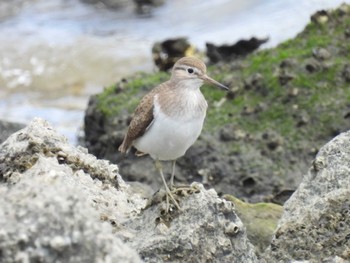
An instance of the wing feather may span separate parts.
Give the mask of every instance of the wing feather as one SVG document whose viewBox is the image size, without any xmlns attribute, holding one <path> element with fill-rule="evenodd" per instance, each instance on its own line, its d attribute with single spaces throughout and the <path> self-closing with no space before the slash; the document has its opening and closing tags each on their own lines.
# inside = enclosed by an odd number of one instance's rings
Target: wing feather
<svg viewBox="0 0 350 263">
<path fill-rule="evenodd" d="M 154 98 L 157 93 L 159 89 L 161 89 L 163 85 L 159 85 L 148 93 L 142 98 L 133 115 L 133 117 L 129 125 L 128 130 L 121 145 L 119 146 L 118 150 L 123 153 L 126 153 L 131 147 L 136 139 L 142 136 L 152 124 L 154 120 L 153 110 L 153 106 Z"/>
</svg>

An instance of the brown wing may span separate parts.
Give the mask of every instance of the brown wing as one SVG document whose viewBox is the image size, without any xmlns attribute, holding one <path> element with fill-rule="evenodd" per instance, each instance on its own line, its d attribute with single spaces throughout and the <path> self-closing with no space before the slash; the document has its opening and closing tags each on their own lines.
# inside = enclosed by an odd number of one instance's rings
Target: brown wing
<svg viewBox="0 0 350 263">
<path fill-rule="evenodd" d="M 133 141 L 143 135 L 144 133 L 151 124 L 154 118 L 153 113 L 153 103 L 154 97 L 157 92 L 161 87 L 161 85 L 152 90 L 144 96 L 137 107 L 135 111 L 127 132 L 122 143 L 118 149 L 120 152 L 125 153 L 129 150 L 132 145 Z"/>
</svg>

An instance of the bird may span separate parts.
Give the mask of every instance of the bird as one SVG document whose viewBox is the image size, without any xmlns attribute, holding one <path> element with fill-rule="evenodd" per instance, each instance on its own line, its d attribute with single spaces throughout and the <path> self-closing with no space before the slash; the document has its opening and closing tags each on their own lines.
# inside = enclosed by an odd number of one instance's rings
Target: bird
<svg viewBox="0 0 350 263">
<path fill-rule="evenodd" d="M 170 79 L 154 88 L 141 99 L 134 113 L 122 142 L 118 149 L 121 153 L 126 154 L 132 147 L 136 148 L 136 156 L 148 154 L 155 160 L 155 166 L 160 175 L 164 185 L 167 197 L 166 211 L 169 211 L 169 197 L 177 209 L 181 210 L 171 191 L 174 187 L 174 181 L 176 161 L 179 157 L 183 156 L 198 138 L 202 130 L 208 106 L 207 101 L 199 88 L 205 83 L 216 86 L 224 90 L 228 90 L 228 87 L 211 78 L 207 74 L 207 69 L 205 63 L 197 57 L 182 57 L 173 66 Z M 161 161 L 172 161 L 172 171 L 169 189 L 164 176 Z"/>
</svg>

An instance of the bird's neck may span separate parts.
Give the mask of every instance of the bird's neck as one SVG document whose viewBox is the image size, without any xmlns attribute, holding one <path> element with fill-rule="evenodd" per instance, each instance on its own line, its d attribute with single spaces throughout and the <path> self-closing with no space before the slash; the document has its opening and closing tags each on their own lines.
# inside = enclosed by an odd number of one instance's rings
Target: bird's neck
<svg viewBox="0 0 350 263">
<path fill-rule="evenodd" d="M 207 103 L 203 95 L 200 90 L 201 83 L 197 81 L 196 83 L 190 82 L 187 80 L 182 82 L 181 81 L 171 85 L 167 85 L 167 90 L 157 95 L 155 99 L 155 103 L 159 105 L 160 109 L 167 115 L 175 118 L 179 117 L 191 119 L 199 117 L 202 118 L 205 114 L 207 107 Z"/>
<path fill-rule="evenodd" d="M 203 84 L 203 81 L 200 79 L 185 79 L 181 80 L 177 80 L 172 83 L 174 88 L 177 89 L 179 89 L 191 91 L 197 90 L 198 92 L 200 88 Z"/>
</svg>

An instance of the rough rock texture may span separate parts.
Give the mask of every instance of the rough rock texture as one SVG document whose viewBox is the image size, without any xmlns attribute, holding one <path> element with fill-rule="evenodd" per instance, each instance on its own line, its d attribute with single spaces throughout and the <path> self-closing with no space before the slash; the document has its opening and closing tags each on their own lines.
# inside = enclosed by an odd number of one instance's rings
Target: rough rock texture
<svg viewBox="0 0 350 263">
<path fill-rule="evenodd" d="M 251 204 L 243 202 L 233 196 L 225 195 L 224 198 L 229 201 L 233 202 L 237 214 L 247 229 L 247 234 L 249 239 L 256 249 L 259 254 L 263 253 L 268 246 L 270 245 L 273 235 L 283 211 L 283 207 L 279 205 L 271 203 L 263 203 Z"/>
<path fill-rule="evenodd" d="M 54 159 L 49 161 L 40 157 L 34 167 L 23 174 L 24 178 L 16 184 L 9 188 L 3 185 L 0 188 L 0 262 L 109 262 L 141 262 L 136 252 L 112 234 L 112 227 L 106 222 L 101 222 L 99 218 L 99 212 L 94 209 L 82 193 L 75 179 L 71 178 L 72 174 L 66 173 L 57 167 Z M 46 171 L 42 170 L 43 166 L 51 167 Z M 70 185 L 67 181 L 72 181 Z"/>
<path fill-rule="evenodd" d="M 349 48 L 349 36 L 350 12 L 349 4 L 344 4 L 338 9 L 320 13 L 322 24 L 318 22 L 318 18 L 312 20 L 299 35 L 271 49 L 265 49 L 229 63 L 220 63 L 208 69 L 209 75 L 230 87 L 230 91 L 226 94 L 220 90 L 205 85 L 201 89 L 209 105 L 204 128 L 199 139 L 178 162 L 176 177 L 178 183 L 200 182 L 222 194 L 231 194 L 241 199 L 253 202 L 275 201 L 277 196 L 293 192 L 302 180 L 301 175 L 306 171 L 319 148 L 336 135 L 350 129 Z M 136 159 L 130 153 L 125 159 L 116 152 L 121 142 L 132 113 L 143 95 L 157 85 L 167 80 L 170 76 L 163 73 L 137 74 L 105 89 L 102 93 L 92 97 L 85 118 L 86 147 L 97 157 L 118 163 L 125 180 L 145 182 L 155 190 L 163 184 L 158 176 L 154 176 L 153 161 L 146 157 Z M 171 172 L 171 168 L 166 166 L 167 175 Z"/>
<path fill-rule="evenodd" d="M 182 207 L 182 212 L 172 209 L 169 215 L 164 213 L 165 199 L 163 192 L 158 192 L 146 207 L 146 201 L 131 192 L 131 188 L 121 179 L 117 166 L 88 154 L 83 147 L 76 148 L 69 145 L 66 138 L 56 133 L 48 123 L 40 119 L 35 119 L 29 126 L 10 136 L 0 147 L 0 239 L 0 262 L 141 262 L 140 257 L 147 262 L 257 262 L 254 248 L 248 240 L 244 226 L 236 214 L 231 202 L 220 199 L 214 190 L 206 191 L 202 185 L 195 184 L 174 194 Z"/>
<path fill-rule="evenodd" d="M 190 196 L 181 198 L 180 205 L 183 211 L 175 211 L 167 216 L 162 216 L 158 206 L 145 210 L 143 214 L 136 220 L 132 221 L 132 228 L 135 229 L 135 234 L 129 242 L 138 251 L 145 262 L 253 262 L 257 262 L 254 248 L 248 240 L 246 234 L 246 230 L 241 221 L 237 216 L 234 209 L 233 203 L 219 198 L 214 190 L 205 190 L 201 184 L 193 183 L 191 187 L 198 190 Z M 155 214 L 161 215 L 155 218 Z"/>
<path fill-rule="evenodd" d="M 65 138 L 59 135 L 44 121 L 40 119 L 36 119 L 27 127 L 10 136 L 0 147 L 0 191 L 2 197 L 0 203 L 0 262 L 140 262 L 137 253 L 112 235 L 112 227 L 99 219 L 107 220 L 118 226 L 140 210 L 144 205 L 144 201 L 137 196 L 132 195 L 118 173 L 118 168 L 114 165 L 109 165 L 108 161 L 97 160 L 94 156 L 87 154 L 85 149 L 71 147 Z"/>
<path fill-rule="evenodd" d="M 311 169 L 305 177 L 297 190 L 288 201 L 284 204 L 284 213 L 279 223 L 272 243 L 265 256 L 268 262 L 272 260 L 284 262 L 289 262 L 292 260 L 309 260 L 312 262 L 320 262 L 329 258 L 338 258 L 346 260 L 349 262 L 350 258 L 350 131 L 339 135 L 323 147 L 321 148 L 314 161 Z"/>
</svg>

